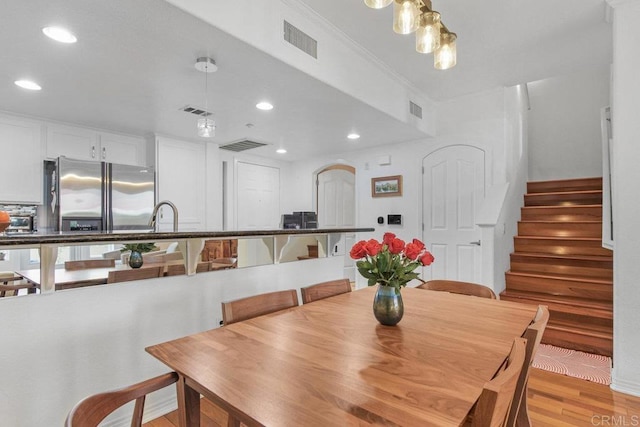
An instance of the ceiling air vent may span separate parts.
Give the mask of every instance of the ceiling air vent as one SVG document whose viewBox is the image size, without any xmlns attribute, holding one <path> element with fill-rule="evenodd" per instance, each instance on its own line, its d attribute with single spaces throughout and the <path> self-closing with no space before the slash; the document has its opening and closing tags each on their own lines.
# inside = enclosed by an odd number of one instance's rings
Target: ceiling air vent
<svg viewBox="0 0 640 427">
<path fill-rule="evenodd" d="M 220 146 L 219 148 L 222 149 L 235 152 L 239 152 L 247 150 L 257 148 L 268 144 L 253 141 L 244 139 L 244 140 L 238 141 Z"/>
<path fill-rule="evenodd" d="M 209 112 L 202 108 L 189 105 L 185 105 L 187 106 L 180 108 L 180 110 L 189 113 L 199 116 L 203 117 L 207 117 L 213 115 L 213 113 Z"/>
<path fill-rule="evenodd" d="M 413 102 L 411 100 L 410 103 L 410 113 L 414 116 L 419 118 L 422 119 L 422 107 L 421 107 Z"/>
<path fill-rule="evenodd" d="M 308 35 L 286 21 L 284 21 L 284 40 L 316 59 L 317 59 L 317 41 Z"/>
</svg>

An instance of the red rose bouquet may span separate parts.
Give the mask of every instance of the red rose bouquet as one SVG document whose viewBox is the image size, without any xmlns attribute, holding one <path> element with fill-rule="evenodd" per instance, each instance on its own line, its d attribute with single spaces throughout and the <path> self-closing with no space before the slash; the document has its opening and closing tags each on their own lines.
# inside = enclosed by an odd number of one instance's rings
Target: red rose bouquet
<svg viewBox="0 0 640 427">
<path fill-rule="evenodd" d="M 420 276 L 414 270 L 420 266 L 428 266 L 434 261 L 434 257 L 426 248 L 423 242 L 417 239 L 407 244 L 392 233 L 384 233 L 382 244 L 374 239 L 358 241 L 352 248 L 350 252 L 351 258 L 359 260 L 356 265 L 360 274 L 368 280 L 368 287 L 379 283 L 380 285 L 394 287 L 397 293 L 410 281 Z"/>
</svg>

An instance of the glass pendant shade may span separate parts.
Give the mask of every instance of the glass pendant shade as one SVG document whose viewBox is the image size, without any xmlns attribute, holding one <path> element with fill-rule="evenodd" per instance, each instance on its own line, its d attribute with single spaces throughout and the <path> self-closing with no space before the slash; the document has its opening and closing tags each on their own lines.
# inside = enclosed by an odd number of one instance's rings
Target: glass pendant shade
<svg viewBox="0 0 640 427">
<path fill-rule="evenodd" d="M 440 48 L 435 50 L 434 59 L 434 68 L 441 70 L 445 70 L 451 68 L 456 65 L 456 33 L 441 33 Z"/>
<path fill-rule="evenodd" d="M 420 12 L 417 4 L 417 0 L 394 0 L 394 10 L 393 31 L 399 34 L 409 34 L 417 30 L 418 23 L 418 19 Z"/>
<path fill-rule="evenodd" d="M 419 25 L 416 34 L 416 51 L 418 52 L 427 54 L 432 52 L 440 46 L 440 30 L 441 26 L 439 13 L 434 11 L 422 13 L 419 18 Z"/>
<path fill-rule="evenodd" d="M 364 0 L 365 5 L 366 5 L 371 8 L 376 9 L 380 9 L 386 7 L 391 4 L 393 0 Z"/>
<path fill-rule="evenodd" d="M 209 118 L 200 118 L 197 122 L 198 136 L 208 138 L 215 137 L 215 132 L 216 126 L 214 120 Z"/>
</svg>

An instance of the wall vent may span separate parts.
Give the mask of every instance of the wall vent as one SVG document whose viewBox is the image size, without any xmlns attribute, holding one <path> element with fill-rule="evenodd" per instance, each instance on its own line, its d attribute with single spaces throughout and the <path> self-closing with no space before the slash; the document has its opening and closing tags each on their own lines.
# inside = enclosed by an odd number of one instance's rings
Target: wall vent
<svg viewBox="0 0 640 427">
<path fill-rule="evenodd" d="M 260 147 L 267 145 L 267 144 L 249 140 L 245 139 L 246 140 L 242 140 L 220 146 L 219 148 L 222 149 L 235 152 L 239 152 Z"/>
<path fill-rule="evenodd" d="M 207 117 L 213 115 L 213 113 L 209 112 L 202 108 L 193 106 L 191 105 L 187 105 L 185 106 L 180 108 L 180 110 L 188 113 L 203 117 Z"/>
<path fill-rule="evenodd" d="M 422 119 L 422 107 L 421 107 L 413 102 L 411 100 L 410 103 L 410 113 L 414 116 L 419 118 Z"/>
<path fill-rule="evenodd" d="M 299 29 L 289 23 L 285 19 L 284 24 L 284 40 L 316 59 L 317 59 L 317 41 Z"/>
</svg>

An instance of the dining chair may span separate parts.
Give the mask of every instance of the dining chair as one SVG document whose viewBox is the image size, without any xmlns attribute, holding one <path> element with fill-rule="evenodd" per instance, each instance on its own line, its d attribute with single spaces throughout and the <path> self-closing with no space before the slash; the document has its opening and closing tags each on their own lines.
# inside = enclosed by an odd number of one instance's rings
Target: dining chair
<svg viewBox="0 0 640 427">
<path fill-rule="evenodd" d="M 544 332 L 549 319 L 549 311 L 547 306 L 539 305 L 536 315 L 532 323 L 523 334 L 523 338 L 527 340 L 524 365 L 518 381 L 509 416 L 508 426 L 528 427 L 532 425 L 528 413 L 527 400 L 527 388 L 530 369 Z"/>
<path fill-rule="evenodd" d="M 78 270 L 94 268 L 104 268 L 115 267 L 115 259 L 110 258 L 108 259 L 98 259 L 86 260 L 66 261 L 64 267 L 65 265 L 65 270 Z"/>
<path fill-rule="evenodd" d="M 469 282 L 456 281 L 450 280 L 436 280 L 424 281 L 419 279 L 423 283 L 416 288 L 438 291 L 443 291 L 453 293 L 480 297 L 492 299 L 497 299 L 495 293 L 489 288 L 483 285 Z"/>
<path fill-rule="evenodd" d="M 186 269 L 184 263 L 179 264 L 173 264 L 167 265 L 166 270 L 166 276 L 185 275 L 186 273 Z M 211 266 L 210 262 L 199 262 L 196 267 L 196 273 L 200 273 L 210 271 L 210 266 Z"/>
<path fill-rule="evenodd" d="M 153 267 L 144 267 L 136 269 L 117 270 L 109 271 L 107 281 L 108 284 L 120 282 L 138 280 L 161 277 L 164 272 L 164 266 L 155 266 Z"/>
<path fill-rule="evenodd" d="M 261 294 L 226 302 L 222 302 L 222 308 L 223 324 L 227 325 L 256 317 L 278 311 L 297 306 L 299 305 L 297 293 L 295 289 L 279 291 Z"/>
<path fill-rule="evenodd" d="M 36 285 L 27 281 L 21 276 L 14 273 L 15 272 L 7 271 L 5 272 L 0 272 L 0 298 L 2 297 L 17 296 L 20 290 L 26 289 L 28 294 L 35 293 L 37 288 Z"/>
<path fill-rule="evenodd" d="M 134 400 L 135 404 L 131 424 L 132 427 L 141 427 L 142 421 L 145 398 L 150 393 L 159 390 L 172 384 L 177 382 L 178 376 L 175 372 L 170 372 L 121 389 L 111 391 L 97 394 L 87 397 L 76 404 L 72 409 L 68 415 L 65 423 L 65 427 L 97 427 L 103 419 L 120 407 Z"/>
<path fill-rule="evenodd" d="M 513 401 L 518 380 L 524 364 L 526 349 L 526 340 L 522 338 L 516 338 L 512 346 L 511 351 L 506 362 L 501 369 L 492 380 L 486 382 L 475 406 L 470 425 L 472 427 L 500 427 L 508 425 L 507 421 L 512 401 Z"/>
<path fill-rule="evenodd" d="M 322 299 L 352 291 L 349 279 L 346 278 L 342 279 L 323 282 L 308 286 L 300 289 L 303 304 L 305 304 Z"/>
</svg>

